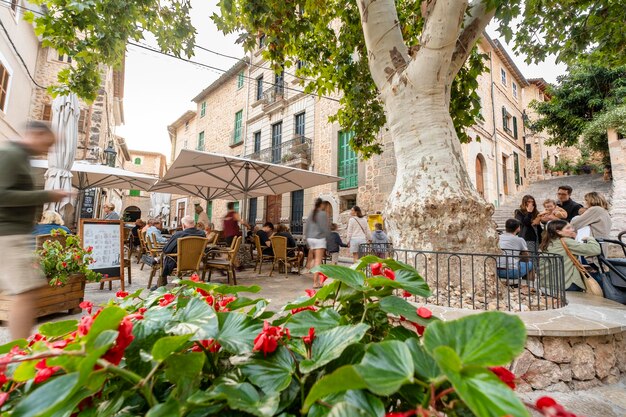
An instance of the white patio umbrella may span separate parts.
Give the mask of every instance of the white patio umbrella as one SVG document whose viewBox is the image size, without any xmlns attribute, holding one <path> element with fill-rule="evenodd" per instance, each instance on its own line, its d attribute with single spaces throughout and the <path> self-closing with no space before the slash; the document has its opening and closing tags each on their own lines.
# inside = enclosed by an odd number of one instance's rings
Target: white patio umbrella
<svg viewBox="0 0 626 417">
<path fill-rule="evenodd" d="M 72 191 L 72 177 L 71 168 L 74 161 L 77 146 L 78 136 L 78 123 L 80 116 L 80 104 L 75 94 L 56 97 L 52 104 L 52 129 L 57 137 L 57 141 L 48 155 L 48 169 L 45 175 L 46 180 L 45 185 L 45 189 L 58 189 L 67 191 L 68 193 Z M 62 201 L 54 203 L 47 203 L 45 209 L 60 212 L 64 206 L 70 203 L 70 199 L 63 199 Z"/>
<path fill-rule="evenodd" d="M 242 158 L 191 150 L 182 150 L 163 178 L 151 191 L 163 191 L 158 184 L 168 184 L 173 187 L 199 192 L 211 192 L 215 195 L 225 193 L 225 197 L 212 196 L 213 198 L 230 199 L 234 200 L 243 198 L 244 205 L 242 213 L 242 218 L 247 218 L 246 202 L 248 198 L 280 194 L 334 182 L 341 181 L 340 177 L 279 165 Z"/>
</svg>

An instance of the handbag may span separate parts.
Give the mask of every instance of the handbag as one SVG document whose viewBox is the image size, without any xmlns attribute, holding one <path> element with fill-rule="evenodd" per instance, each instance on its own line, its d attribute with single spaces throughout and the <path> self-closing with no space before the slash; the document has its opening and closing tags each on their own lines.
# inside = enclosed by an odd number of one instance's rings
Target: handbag
<svg viewBox="0 0 626 417">
<path fill-rule="evenodd" d="M 596 280 L 589 274 L 585 268 L 579 261 L 572 253 L 568 247 L 564 239 L 562 237 L 560 240 L 563 247 L 566 253 L 573 263 L 576 268 L 581 274 L 583 278 L 583 282 L 585 286 L 585 291 L 593 295 L 604 296 L 604 292 Z"/>
<path fill-rule="evenodd" d="M 364 234 L 365 237 L 367 242 L 370 243 L 371 243 L 371 239 L 367 239 L 367 233 L 366 231 L 358 220 L 355 219 L 355 220 L 361 229 Z"/>
<path fill-rule="evenodd" d="M 613 282 L 613 277 L 615 274 L 610 271 L 606 272 L 598 272 L 599 277 L 602 282 L 602 286 L 605 298 L 626 305 L 626 290 L 616 286 Z"/>
</svg>

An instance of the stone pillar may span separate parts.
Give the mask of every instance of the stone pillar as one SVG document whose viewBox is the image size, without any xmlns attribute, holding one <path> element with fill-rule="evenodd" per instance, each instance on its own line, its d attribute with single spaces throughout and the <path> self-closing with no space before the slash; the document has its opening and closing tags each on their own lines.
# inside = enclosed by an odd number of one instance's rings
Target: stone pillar
<svg viewBox="0 0 626 417">
<path fill-rule="evenodd" d="M 616 129 L 608 129 L 608 141 L 613 179 L 613 187 L 611 208 L 610 212 L 612 221 L 612 235 L 615 236 L 619 233 L 626 230 L 626 138 L 620 139 Z"/>
</svg>

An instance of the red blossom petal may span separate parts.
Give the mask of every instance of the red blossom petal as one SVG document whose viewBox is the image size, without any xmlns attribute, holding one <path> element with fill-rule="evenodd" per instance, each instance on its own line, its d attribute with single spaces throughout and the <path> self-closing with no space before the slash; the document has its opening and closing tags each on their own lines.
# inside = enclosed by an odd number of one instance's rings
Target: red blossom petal
<svg viewBox="0 0 626 417">
<path fill-rule="evenodd" d="M 303 342 L 308 345 L 311 345 L 315 338 L 315 330 L 312 326 L 309 330 L 308 335 L 303 337 Z"/>
<path fill-rule="evenodd" d="M 405 290 L 404 290 L 402 294 L 402 297 L 407 298 L 411 297 L 412 296 L 414 295 L 409 292 Z"/>
<path fill-rule="evenodd" d="M 320 272 L 318 276 L 319 276 L 320 284 L 324 284 L 324 282 L 329 278 L 326 275 Z"/>
<path fill-rule="evenodd" d="M 87 310 L 88 315 L 89 314 L 91 314 L 93 306 L 93 303 L 89 301 L 84 301 L 79 304 L 80 309 Z"/>
<path fill-rule="evenodd" d="M 383 271 L 383 275 L 389 279 L 391 280 L 395 280 L 395 272 L 392 270 L 388 268 L 385 268 Z"/>
<path fill-rule="evenodd" d="M 78 331 L 79 335 L 83 336 L 87 334 L 89 331 L 94 321 L 94 317 L 90 316 L 83 316 L 80 321 L 79 325 L 78 326 Z"/>
<path fill-rule="evenodd" d="M 159 305 L 162 307 L 164 307 L 170 304 L 175 298 L 175 296 L 171 294 L 164 294 L 159 301 Z"/>
<path fill-rule="evenodd" d="M 128 292 L 124 291 L 119 291 L 116 293 L 116 297 L 120 298 L 124 298 L 128 296 L 129 294 Z"/>
<path fill-rule="evenodd" d="M 294 309 L 291 310 L 292 315 L 304 311 L 309 310 L 313 311 L 317 311 L 316 307 L 312 306 L 307 306 L 305 307 L 301 307 Z"/>
<path fill-rule="evenodd" d="M 417 310 L 417 315 L 422 318 L 427 319 L 431 318 L 432 316 L 432 312 L 427 308 L 423 307 L 419 307 Z"/>
<path fill-rule="evenodd" d="M 10 393 L 4 392 L 0 392 L 0 407 L 7 401 L 10 395 Z"/>
<path fill-rule="evenodd" d="M 540 397 L 536 402 L 536 407 L 541 410 L 548 407 L 552 407 L 559 404 L 552 398 L 547 396 L 543 396 L 545 397 Z"/>
<path fill-rule="evenodd" d="M 312 289 L 306 289 L 305 292 L 307 296 L 312 297 L 316 294 L 316 290 Z"/>
<path fill-rule="evenodd" d="M 190 280 L 194 282 L 200 282 L 200 278 L 198 274 L 195 273 L 191 275 Z"/>
<path fill-rule="evenodd" d="M 516 376 L 512 372 L 505 368 L 500 366 L 498 367 L 493 367 L 487 368 L 492 372 L 503 382 L 507 385 L 512 389 L 515 389 L 516 386 L 515 383 Z"/>
<path fill-rule="evenodd" d="M 382 275 L 382 263 L 374 263 L 370 265 L 370 270 L 371 268 L 372 275 L 377 276 Z"/>
</svg>

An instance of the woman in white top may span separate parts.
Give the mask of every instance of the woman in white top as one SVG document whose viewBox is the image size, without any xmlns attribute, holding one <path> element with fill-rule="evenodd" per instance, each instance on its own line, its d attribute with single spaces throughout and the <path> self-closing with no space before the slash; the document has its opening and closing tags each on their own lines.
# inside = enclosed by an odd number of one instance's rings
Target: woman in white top
<svg viewBox="0 0 626 417">
<path fill-rule="evenodd" d="M 371 231 L 369 230 L 369 226 L 359 206 L 354 206 L 351 210 L 351 217 L 348 222 L 347 233 L 347 239 L 351 254 L 352 253 L 354 262 L 358 261 L 359 245 L 366 243 L 372 239 Z"/>
</svg>

